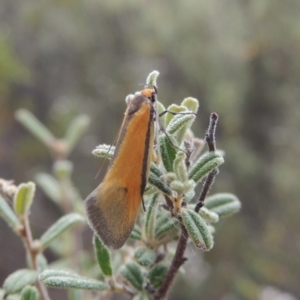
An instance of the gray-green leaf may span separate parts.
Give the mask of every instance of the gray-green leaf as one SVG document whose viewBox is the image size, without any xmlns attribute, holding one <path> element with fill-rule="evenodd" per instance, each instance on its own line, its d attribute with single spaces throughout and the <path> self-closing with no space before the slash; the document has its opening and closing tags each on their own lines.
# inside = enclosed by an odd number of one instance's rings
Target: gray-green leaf
<svg viewBox="0 0 300 300">
<path fill-rule="evenodd" d="M 5 280 L 3 284 L 3 288 L 4 288 L 7 294 L 12 294 L 16 293 L 20 291 L 27 285 L 33 284 L 36 281 L 37 277 L 37 272 L 29 269 L 20 269 L 9 275 Z"/>
<path fill-rule="evenodd" d="M 35 185 L 32 181 L 27 183 L 21 183 L 18 187 L 16 192 L 14 196 L 14 209 L 17 214 L 21 215 L 27 212 L 30 208 L 33 201 L 34 196 L 35 192 Z"/>
<path fill-rule="evenodd" d="M 0 214 L 2 217 L 8 224 L 11 227 L 15 230 L 17 227 L 21 226 L 20 220 L 18 218 L 14 212 L 3 197 L 0 194 Z"/>
<path fill-rule="evenodd" d="M 76 289 L 95 290 L 102 291 L 108 289 L 108 285 L 103 282 L 96 280 L 79 276 L 70 276 L 65 275 L 61 276 L 49 276 L 42 280 L 46 286 L 47 286 L 55 288 L 72 288 Z"/>
<path fill-rule="evenodd" d="M 213 237 L 206 223 L 201 217 L 201 216 L 194 211 L 188 209 L 184 209 L 181 214 L 183 223 L 185 226 L 189 236 L 194 244 L 196 246 L 204 251 L 206 251 L 210 250 L 213 246 Z"/>
<path fill-rule="evenodd" d="M 148 274 L 148 278 L 153 287 L 158 288 L 162 284 L 165 277 L 167 273 L 168 269 L 164 264 L 159 263 L 154 266 L 151 269 Z"/>
<path fill-rule="evenodd" d="M 72 213 L 62 217 L 57 221 L 41 236 L 40 241 L 42 247 L 45 248 L 55 239 L 65 232 L 68 228 L 80 222 L 84 222 L 84 218 L 80 215 L 76 213 Z"/>
<path fill-rule="evenodd" d="M 219 166 L 220 164 L 224 163 L 224 160 L 222 156 L 217 152 L 209 152 L 200 157 L 193 165 L 189 172 L 189 179 L 193 179 L 196 183 L 200 181 L 206 176 L 213 170 Z"/>
<path fill-rule="evenodd" d="M 134 256 L 135 260 L 142 266 L 148 266 L 154 263 L 154 262 L 156 258 L 155 252 L 151 249 L 146 247 L 140 247 L 135 251 Z"/>
<path fill-rule="evenodd" d="M 207 198 L 204 203 L 206 208 L 216 213 L 221 217 L 229 216 L 237 212 L 241 209 L 241 203 L 238 198 L 234 195 L 229 193 L 218 193 Z"/>
<path fill-rule="evenodd" d="M 20 300 L 38 300 L 39 296 L 39 293 L 36 287 L 32 286 L 26 286 L 22 291 Z"/>
<path fill-rule="evenodd" d="M 142 272 L 140 268 L 136 263 L 130 262 L 129 263 L 122 267 L 120 271 L 122 275 L 127 281 L 131 283 L 132 286 L 141 291 L 143 288 L 143 276 Z"/>
</svg>

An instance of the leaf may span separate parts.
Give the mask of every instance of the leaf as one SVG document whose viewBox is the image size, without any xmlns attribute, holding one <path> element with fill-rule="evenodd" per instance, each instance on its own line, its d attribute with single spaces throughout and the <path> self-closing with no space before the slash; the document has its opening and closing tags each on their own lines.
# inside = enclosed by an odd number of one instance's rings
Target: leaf
<svg viewBox="0 0 300 300">
<path fill-rule="evenodd" d="M 35 180 L 37 183 L 48 197 L 53 201 L 58 204 L 59 204 L 61 200 L 61 196 L 60 187 L 58 181 L 52 176 L 48 174 L 44 173 L 40 173 L 36 175 Z"/>
<path fill-rule="evenodd" d="M 168 270 L 167 266 L 166 266 L 163 264 L 159 263 L 159 264 L 154 265 L 150 270 L 147 276 L 150 282 L 154 288 L 156 288 L 160 287 L 164 280 Z"/>
<path fill-rule="evenodd" d="M 186 163 L 185 165 L 186 154 L 183 152 L 178 151 L 176 155 L 176 157 L 173 163 L 173 168 L 176 175 L 178 179 L 182 182 L 184 182 L 188 180 L 188 176 L 187 172 Z"/>
<path fill-rule="evenodd" d="M 157 202 L 159 194 L 157 193 L 151 197 L 151 198 L 148 205 L 146 213 L 145 231 L 147 239 L 151 244 L 154 240 L 155 227 L 157 208 Z"/>
<path fill-rule="evenodd" d="M 160 73 L 156 70 L 151 71 L 147 77 L 146 82 L 146 87 L 151 86 L 149 87 L 154 86 L 156 87 L 157 85 L 157 79 Z"/>
<path fill-rule="evenodd" d="M 203 250 L 203 251 L 207 251 L 211 249 L 213 246 L 213 237 L 206 223 L 201 217 L 201 216 L 194 211 L 188 209 L 184 209 L 181 214 L 182 220 L 188 233 L 188 234 L 195 246 Z"/>
<path fill-rule="evenodd" d="M 151 163 L 150 170 L 150 172 L 154 173 L 157 177 L 159 177 L 163 174 L 159 168 L 155 163 Z"/>
<path fill-rule="evenodd" d="M 62 270 L 50 269 L 45 269 L 39 276 L 39 280 L 43 281 L 48 278 L 51 277 L 74 277 L 78 278 L 81 276 L 77 274 L 76 273 Z"/>
<path fill-rule="evenodd" d="M 92 152 L 93 155 L 97 157 L 105 158 L 110 159 L 113 157 L 115 149 L 115 146 L 108 145 L 104 144 L 100 145 L 98 145 Z"/>
<path fill-rule="evenodd" d="M 160 152 L 162 161 L 165 168 L 167 172 L 173 172 L 173 163 L 175 159 L 177 151 L 174 145 L 178 146 L 174 138 L 165 134 L 161 134 L 159 137 Z"/>
<path fill-rule="evenodd" d="M 135 225 L 131 233 L 130 238 L 136 240 L 140 240 L 142 239 L 142 235 L 141 230 L 135 223 Z"/>
<path fill-rule="evenodd" d="M 55 239 L 65 232 L 67 229 L 76 224 L 84 221 L 84 218 L 80 215 L 76 213 L 72 213 L 62 217 L 57 221 L 41 236 L 40 241 L 42 247 L 45 248 Z"/>
<path fill-rule="evenodd" d="M 150 172 L 148 180 L 150 184 L 154 186 L 163 193 L 167 195 L 172 196 L 173 194 L 172 190 L 156 176 L 154 173 Z"/>
<path fill-rule="evenodd" d="M 46 268 L 47 270 L 48 264 L 46 257 L 41 253 L 39 253 L 36 258 L 36 261 L 38 268 L 39 271 L 44 271 Z"/>
<path fill-rule="evenodd" d="M 148 266 L 154 263 L 154 262 L 156 258 L 155 252 L 151 249 L 146 247 L 140 247 L 135 251 L 134 256 L 135 260 L 142 266 Z"/>
<path fill-rule="evenodd" d="M 189 179 L 193 179 L 196 183 L 200 181 L 213 170 L 221 164 L 225 162 L 222 156 L 217 152 L 208 152 L 199 158 L 193 165 L 189 172 Z"/>
<path fill-rule="evenodd" d="M 4 220 L 8 223 L 9 226 L 15 230 L 19 227 L 21 226 L 20 220 L 18 218 L 14 212 L 3 197 L 0 194 L 0 214 Z"/>
<path fill-rule="evenodd" d="M 143 276 L 142 272 L 140 268 L 136 263 L 130 262 L 121 268 L 120 272 L 122 275 L 132 286 L 141 291 L 143 288 Z"/>
<path fill-rule="evenodd" d="M 170 217 L 172 216 L 168 213 L 162 212 L 158 217 L 157 219 L 155 231 L 155 238 L 158 239 L 162 237 L 164 235 L 168 233 L 168 231 L 173 230 L 173 229 L 178 227 L 178 224 L 177 219 Z"/>
<path fill-rule="evenodd" d="M 98 263 L 104 275 L 108 276 L 112 276 L 113 272 L 111 264 L 110 252 L 109 251 L 95 234 L 94 237 L 94 241 L 93 239 L 94 245 L 94 249 Z"/>
<path fill-rule="evenodd" d="M 67 272 L 63 272 L 59 275 L 60 271 L 57 271 L 57 275 L 48 276 L 50 275 L 48 274 L 47 276 L 43 276 L 44 271 L 40 276 L 40 280 L 47 286 L 55 288 L 72 288 L 76 289 L 95 290 L 102 291 L 108 289 L 108 287 L 106 283 L 96 280 L 88 278 L 82 277 L 76 274 L 72 274 L 68 275 Z"/>
<path fill-rule="evenodd" d="M 29 111 L 25 109 L 18 109 L 15 115 L 15 118 L 21 123 L 37 138 L 41 141 L 47 146 L 50 146 L 51 144 L 55 139 L 55 138 L 49 130 Z"/>
<path fill-rule="evenodd" d="M 219 193 L 209 197 L 205 200 L 204 207 L 210 210 L 211 211 L 216 213 L 221 217 L 229 216 L 237 212 L 241 209 L 241 203 L 238 198 L 234 195 L 229 193 Z"/>
<path fill-rule="evenodd" d="M 80 115 L 73 119 L 68 128 L 65 135 L 64 139 L 67 143 L 68 147 L 68 153 L 70 153 L 75 147 L 80 139 L 86 131 L 89 126 L 90 122 L 90 120 L 89 116 L 85 115 Z"/>
<path fill-rule="evenodd" d="M 182 102 L 181 105 L 182 106 L 186 107 L 189 111 L 196 113 L 198 112 L 199 106 L 199 102 L 196 98 L 190 97 L 185 98 Z"/>
<path fill-rule="evenodd" d="M 199 212 L 199 214 L 206 222 L 211 223 L 215 223 L 219 221 L 219 215 L 213 211 L 210 210 L 205 207 L 202 207 Z"/>
<path fill-rule="evenodd" d="M 16 293 L 20 291 L 27 285 L 33 284 L 36 281 L 37 277 L 37 272 L 29 269 L 20 269 L 9 275 L 5 280 L 3 284 L 3 288 L 4 288 L 7 294 L 12 294 Z"/>
<path fill-rule="evenodd" d="M 166 131 L 168 134 L 173 135 L 181 131 L 181 130 L 185 129 L 183 133 L 185 133 L 186 129 L 190 127 L 192 123 L 195 120 L 196 116 L 192 113 L 187 112 L 189 111 L 183 112 L 186 114 L 181 114 L 179 113 L 172 118 L 166 129 Z"/>
<path fill-rule="evenodd" d="M 26 213 L 30 208 L 33 201 L 34 196 L 35 192 L 35 185 L 32 181 L 27 183 L 21 183 L 18 187 L 16 192 L 14 196 L 14 209 L 17 214 L 22 215 Z"/>
<path fill-rule="evenodd" d="M 22 291 L 20 300 L 38 300 L 39 298 L 39 293 L 36 287 L 32 286 L 26 286 Z"/>
</svg>

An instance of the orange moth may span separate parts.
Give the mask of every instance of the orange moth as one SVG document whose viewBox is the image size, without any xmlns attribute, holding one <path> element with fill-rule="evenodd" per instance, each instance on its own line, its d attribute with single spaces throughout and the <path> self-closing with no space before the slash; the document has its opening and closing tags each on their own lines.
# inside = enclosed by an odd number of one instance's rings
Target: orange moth
<svg viewBox="0 0 300 300">
<path fill-rule="evenodd" d="M 135 94 L 129 101 L 123 122 L 117 139 L 115 151 L 110 163 L 108 170 L 102 182 L 86 199 L 86 210 L 89 224 L 95 233 L 107 247 L 114 249 L 122 247 L 130 235 L 136 221 L 143 195 L 147 182 L 151 163 L 154 140 L 154 123 L 156 116 L 155 108 L 156 98 L 156 88 L 151 89 L 149 88 Z"/>
</svg>

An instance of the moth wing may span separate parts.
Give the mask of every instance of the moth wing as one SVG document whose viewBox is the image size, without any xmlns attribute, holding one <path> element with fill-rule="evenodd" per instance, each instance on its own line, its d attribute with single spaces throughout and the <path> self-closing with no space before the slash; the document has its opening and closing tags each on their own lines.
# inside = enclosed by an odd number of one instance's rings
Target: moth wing
<svg viewBox="0 0 300 300">
<path fill-rule="evenodd" d="M 135 223 L 141 202 L 141 197 L 139 193 L 135 193 L 133 194 L 125 188 L 115 183 L 108 184 L 110 183 L 103 182 L 86 198 L 86 208 L 90 225 L 105 245 L 113 249 L 117 249 L 123 246 L 130 235 Z"/>
</svg>

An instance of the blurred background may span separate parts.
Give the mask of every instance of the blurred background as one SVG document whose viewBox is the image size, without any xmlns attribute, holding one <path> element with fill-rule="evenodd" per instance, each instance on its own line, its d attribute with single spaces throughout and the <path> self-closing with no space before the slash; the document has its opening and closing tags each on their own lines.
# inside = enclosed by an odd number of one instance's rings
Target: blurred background
<svg viewBox="0 0 300 300">
<path fill-rule="evenodd" d="M 212 192 L 228 192 L 236 194 L 242 202 L 242 212 L 218 224 L 214 249 L 204 255 L 191 246 L 188 250 L 189 258 L 185 274 L 180 274 L 170 299 L 262 299 L 291 300 L 300 298 L 300 186 L 299 181 L 300 117 L 300 4 L 299 0 L 171 0 L 147 2 L 135 0 L 14 0 L 0 0 L 0 177 L 15 180 L 16 184 L 33 180 L 37 171 L 51 172 L 52 162 L 47 148 L 14 119 L 14 112 L 20 108 L 27 108 L 58 137 L 63 135 L 67 125 L 76 115 L 84 113 L 91 117 L 91 126 L 70 158 L 74 164 L 73 180 L 83 199 L 98 184 L 103 175 L 94 178 L 102 163 L 91 155 L 92 148 L 101 143 L 113 143 L 125 111 L 125 96 L 142 88 L 148 73 L 154 70 L 160 71 L 159 83 L 159 100 L 165 104 L 180 103 L 187 95 L 199 99 L 200 107 L 197 120 L 193 127 L 195 134 L 203 138 L 212 111 L 218 112 L 220 118 L 217 133 L 217 146 L 226 152 L 225 161 Z M 6 276 L 18 268 L 25 267 L 25 255 L 21 242 L 0 218 L 0 286 Z M 39 189 L 31 220 L 35 237 L 39 235 L 62 214 Z"/>
</svg>

